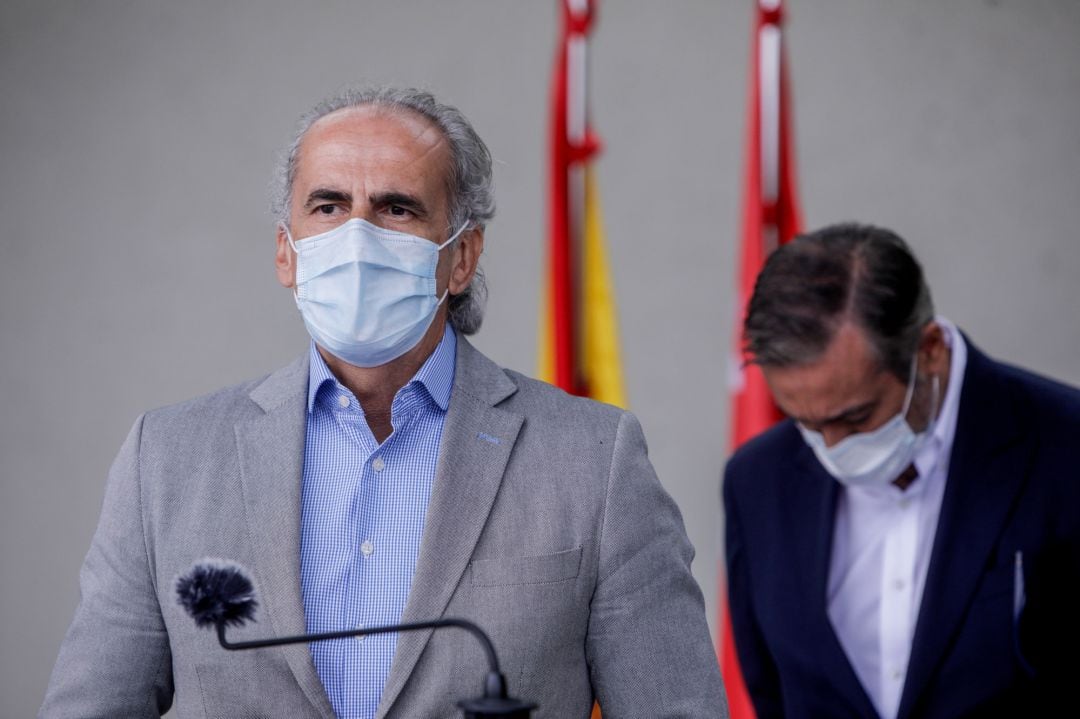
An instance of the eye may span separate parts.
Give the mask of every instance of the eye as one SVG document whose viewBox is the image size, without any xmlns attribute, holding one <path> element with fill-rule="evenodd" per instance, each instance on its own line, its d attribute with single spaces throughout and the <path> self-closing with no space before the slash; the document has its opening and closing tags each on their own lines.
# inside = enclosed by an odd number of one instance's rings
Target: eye
<svg viewBox="0 0 1080 719">
<path fill-rule="evenodd" d="M 869 413 L 861 413 L 857 415 L 845 418 L 843 423 L 849 427 L 856 428 L 866 423 L 869 418 Z"/>
<path fill-rule="evenodd" d="M 412 216 L 412 212 L 407 208 L 401 205 L 391 205 L 388 209 L 390 214 L 395 217 L 402 218 L 406 218 Z"/>
<path fill-rule="evenodd" d="M 315 209 L 316 214 L 328 215 L 332 215 L 337 209 L 336 205 L 330 204 L 324 204 L 322 205 L 318 205 Z"/>
</svg>

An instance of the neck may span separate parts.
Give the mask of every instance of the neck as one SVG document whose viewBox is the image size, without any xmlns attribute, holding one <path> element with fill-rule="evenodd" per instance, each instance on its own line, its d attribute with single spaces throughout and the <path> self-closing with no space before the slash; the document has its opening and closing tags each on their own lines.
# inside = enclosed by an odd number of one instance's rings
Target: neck
<svg viewBox="0 0 1080 719">
<path fill-rule="evenodd" d="M 393 431 L 391 411 L 393 400 L 399 390 L 413 378 L 441 341 L 445 327 L 445 313 L 439 313 L 418 345 L 400 357 L 383 365 L 367 368 L 349 364 L 317 346 L 318 351 L 337 380 L 352 392 L 362 407 L 367 422 L 376 440 L 381 444 Z"/>
<path fill-rule="evenodd" d="M 945 402 L 945 398 L 949 387 L 951 372 L 951 363 L 952 349 L 947 349 L 945 355 L 945 366 L 940 375 L 939 383 L 940 385 L 940 396 L 937 401 L 936 415 L 935 419 L 941 415 Z"/>
</svg>

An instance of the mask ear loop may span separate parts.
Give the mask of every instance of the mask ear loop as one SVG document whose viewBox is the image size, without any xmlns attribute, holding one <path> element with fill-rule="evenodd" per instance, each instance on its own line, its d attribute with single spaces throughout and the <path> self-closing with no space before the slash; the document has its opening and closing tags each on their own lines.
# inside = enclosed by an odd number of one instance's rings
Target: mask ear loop
<svg viewBox="0 0 1080 719">
<path fill-rule="evenodd" d="M 450 238 L 443 243 L 439 245 L 437 249 L 440 251 L 456 240 L 466 229 L 470 227 L 470 221 L 466 221 L 457 231 L 452 234 Z"/>
<path fill-rule="evenodd" d="M 917 378 L 918 354 L 916 350 L 915 356 L 913 357 L 908 386 L 903 409 L 902 414 L 905 418 L 912 402 Z M 929 419 L 929 423 L 933 423 L 940 408 L 942 398 L 940 396 L 940 380 L 937 374 L 931 374 L 933 394 L 933 402 Z"/>
<path fill-rule="evenodd" d="M 288 243 L 292 249 L 298 261 L 299 253 L 287 224 L 280 220 L 277 226 L 285 232 Z M 293 292 L 295 301 L 299 304 L 299 300 L 297 288 L 295 280 L 294 281 Z"/>
<path fill-rule="evenodd" d="M 437 250 L 440 251 L 448 246 L 456 240 L 457 240 L 462 233 L 471 226 L 471 222 L 467 220 L 459 229 L 452 234 L 450 238 L 440 245 L 438 246 Z M 436 307 L 440 306 L 447 299 L 449 292 L 449 287 L 447 287 L 437 303 Z"/>
<path fill-rule="evenodd" d="M 918 358 L 917 353 L 913 358 L 911 368 L 909 375 L 909 381 L 906 390 L 905 400 L 901 412 L 901 416 L 906 417 L 910 407 L 913 398 L 915 386 L 917 379 L 917 370 Z"/>
<path fill-rule="evenodd" d="M 293 251 L 298 254 L 298 250 L 287 224 L 283 221 L 279 221 L 278 225 L 285 233 L 289 244 Z"/>
<path fill-rule="evenodd" d="M 933 401 L 930 406 L 930 413 L 927 422 L 927 426 L 924 428 L 923 433 L 931 432 L 936 425 L 937 416 L 941 405 L 940 381 L 938 374 L 933 374 L 932 380 Z"/>
</svg>

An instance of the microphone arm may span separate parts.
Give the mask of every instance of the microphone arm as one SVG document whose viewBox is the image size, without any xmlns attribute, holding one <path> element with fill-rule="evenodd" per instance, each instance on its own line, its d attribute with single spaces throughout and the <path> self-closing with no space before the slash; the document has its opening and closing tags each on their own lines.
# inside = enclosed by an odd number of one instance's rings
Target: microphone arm
<svg viewBox="0 0 1080 719">
<path fill-rule="evenodd" d="M 480 641 L 488 661 L 489 671 L 485 678 L 483 697 L 457 702 L 467 719 L 485 719 L 496 717 L 527 719 L 536 705 L 508 697 L 505 678 L 501 673 L 495 649 L 490 639 L 480 627 L 468 620 L 451 618 L 321 633 L 231 642 L 226 637 L 227 625 L 241 626 L 253 619 L 257 605 L 253 583 L 240 565 L 222 560 L 207 559 L 196 564 L 188 574 L 178 578 L 176 585 L 178 601 L 200 627 L 214 626 L 221 646 L 228 650 L 244 650 L 378 634 L 456 627 L 468 631 Z"/>
<path fill-rule="evenodd" d="M 216 631 L 220 645 L 227 650 L 241 650 L 262 648 L 300 643 L 305 643 L 378 634 L 456 627 L 466 630 L 479 640 L 487 657 L 489 672 L 485 679 L 484 697 L 506 697 L 505 679 L 501 672 L 496 652 L 490 639 L 478 625 L 465 619 L 449 617 L 442 619 L 339 631 L 232 642 L 226 638 L 226 621 L 215 621 Z"/>
</svg>

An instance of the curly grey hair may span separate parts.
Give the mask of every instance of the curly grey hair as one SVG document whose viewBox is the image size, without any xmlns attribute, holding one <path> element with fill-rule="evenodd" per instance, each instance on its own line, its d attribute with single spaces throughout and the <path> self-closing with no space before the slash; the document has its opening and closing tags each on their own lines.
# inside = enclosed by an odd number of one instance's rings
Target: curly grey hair
<svg viewBox="0 0 1080 719">
<path fill-rule="evenodd" d="M 483 229 L 495 214 L 491 155 L 485 144 L 458 108 L 441 103 L 429 92 L 410 88 L 381 87 L 364 89 L 349 89 L 321 102 L 302 116 L 292 140 L 280 156 L 275 169 L 271 191 L 271 209 L 276 221 L 287 223 L 292 190 L 297 168 L 300 144 L 307 131 L 321 118 L 339 110 L 370 105 L 395 111 L 411 112 L 427 119 L 440 129 L 448 143 L 451 155 L 451 166 L 447 183 L 449 196 L 450 232 L 467 224 L 472 228 Z M 448 299 L 448 319 L 459 332 L 470 335 L 478 331 L 482 322 L 487 293 L 486 283 L 482 270 L 478 267 L 474 278 L 464 291 Z"/>
</svg>

